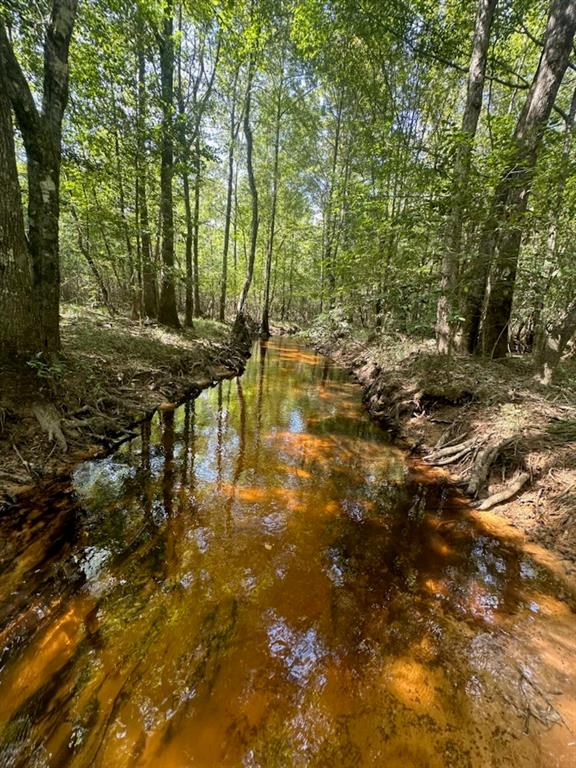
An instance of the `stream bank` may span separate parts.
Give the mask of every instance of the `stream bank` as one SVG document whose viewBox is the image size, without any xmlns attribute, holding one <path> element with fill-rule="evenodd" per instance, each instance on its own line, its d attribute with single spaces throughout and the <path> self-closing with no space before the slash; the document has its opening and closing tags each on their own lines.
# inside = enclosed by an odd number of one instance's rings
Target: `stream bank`
<svg viewBox="0 0 576 768">
<path fill-rule="evenodd" d="M 432 341 L 413 341 L 398 335 L 360 341 L 353 333 L 315 328 L 309 336 L 316 349 L 347 369 L 363 387 L 363 400 L 372 417 L 406 441 L 412 450 L 465 491 L 480 511 L 489 510 L 503 517 L 535 543 L 551 551 L 562 559 L 569 575 L 576 574 L 576 379 L 570 370 L 565 370 L 563 379 L 554 386 L 544 387 L 535 380 L 533 367 L 527 358 L 515 357 L 494 361 L 461 356 L 438 357 Z"/>
<path fill-rule="evenodd" d="M 62 329 L 62 353 L 57 362 L 49 364 L 37 357 L 27 361 L 0 361 L 0 499 L 8 500 L 35 485 L 67 472 L 82 459 L 104 455 L 135 434 L 134 427 L 152 416 L 155 411 L 168 409 L 219 381 L 241 374 L 250 351 L 240 340 L 230 341 L 230 327 L 213 321 L 196 320 L 194 329 L 175 331 L 152 324 L 146 324 L 82 307 L 63 306 Z"/>
</svg>

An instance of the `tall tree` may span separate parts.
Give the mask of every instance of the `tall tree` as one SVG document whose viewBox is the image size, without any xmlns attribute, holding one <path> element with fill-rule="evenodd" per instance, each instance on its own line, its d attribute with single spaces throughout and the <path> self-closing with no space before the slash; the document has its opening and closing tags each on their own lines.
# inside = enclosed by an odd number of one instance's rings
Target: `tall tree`
<svg viewBox="0 0 576 768">
<path fill-rule="evenodd" d="M 28 195 L 28 227 L 27 238 L 32 267 L 33 281 L 32 290 L 37 325 L 34 347 L 48 355 L 56 353 L 60 347 L 59 317 L 60 299 L 59 225 L 60 205 L 60 185 L 62 122 L 68 99 L 69 81 L 69 48 L 77 10 L 77 0 L 53 0 L 50 17 L 44 36 L 43 84 L 39 108 L 15 53 L 4 20 L 0 15 L 0 55 L 11 102 L 24 143 L 27 159 Z"/>
<path fill-rule="evenodd" d="M 237 320 L 243 317 L 246 302 L 253 278 L 259 226 L 259 200 L 253 161 L 253 136 L 251 122 L 251 115 L 252 93 L 255 70 L 254 54 L 250 53 L 244 104 L 244 132 L 246 143 L 246 162 L 251 201 L 251 218 L 249 251 L 246 275 L 237 306 Z"/>
<path fill-rule="evenodd" d="M 263 305 L 260 332 L 261 338 L 268 338 L 270 334 L 269 316 L 270 312 L 270 297 L 272 266 L 275 242 L 279 179 L 281 131 L 282 107 L 284 87 L 285 49 L 284 44 L 282 53 L 281 68 L 278 83 L 276 87 L 272 170 L 270 216 L 266 248 Z"/>
<path fill-rule="evenodd" d="M 228 139 L 228 160 L 226 201 L 222 258 L 219 312 L 218 317 L 220 322 L 224 322 L 225 318 L 228 274 L 228 259 L 230 240 L 234 185 L 235 145 L 241 122 L 236 118 L 237 106 L 237 93 L 239 73 L 239 66 L 235 66 L 233 75 L 230 108 L 230 117 Z"/>
<path fill-rule="evenodd" d="M 490 233 L 494 255 L 490 290 L 483 333 L 484 352 L 492 357 L 506 356 L 508 345 L 508 336 L 516 276 L 524 223 L 533 175 L 544 131 L 563 77 L 567 67 L 576 29 L 576 0 L 552 0 L 541 57 L 513 136 L 513 152 L 511 161 L 503 174 L 495 192 L 494 207 L 495 212 L 494 225 Z"/>
<path fill-rule="evenodd" d="M 463 223 L 469 186 L 470 168 L 474 142 L 482 105 L 486 66 L 490 37 L 490 30 L 497 0 L 478 0 L 471 55 L 467 78 L 466 101 L 462 118 L 461 133 L 458 139 L 451 192 L 451 203 L 449 211 L 445 246 L 442 264 L 442 272 L 437 312 L 437 347 L 440 354 L 447 354 L 452 346 L 454 305 L 456 298 L 459 267 L 461 262 L 462 236 Z"/>
<path fill-rule="evenodd" d="M 160 204 L 162 228 L 162 271 L 158 318 L 160 323 L 176 328 L 180 328 L 176 299 L 175 276 L 174 218 L 172 183 L 174 170 L 174 139 L 173 135 L 174 121 L 174 13 L 172 0 L 164 0 L 162 14 L 162 29 L 158 36 L 160 59 L 161 97 L 162 119 L 160 192 L 161 196 Z"/>
<path fill-rule="evenodd" d="M 137 61 L 137 94 L 136 157 L 136 202 L 137 224 L 140 237 L 142 288 L 142 305 L 145 316 L 152 318 L 158 317 L 158 288 L 156 270 L 152 250 L 151 227 L 149 216 L 147 175 L 148 171 L 147 141 L 148 135 L 148 100 L 146 78 L 146 61 L 144 25 L 141 12 L 137 17 L 136 51 Z"/>
<path fill-rule="evenodd" d="M 0 184 L 3 191 L 0 197 L 0 304 L 2 308 L 0 315 L 0 352 L 13 354 L 41 348 L 41 338 L 37 338 L 38 325 L 34 320 L 34 303 L 31 299 L 32 271 L 26 236 L 16 162 L 11 107 L 8 95 L 8 86 L 3 59 L 0 57 Z"/>
</svg>

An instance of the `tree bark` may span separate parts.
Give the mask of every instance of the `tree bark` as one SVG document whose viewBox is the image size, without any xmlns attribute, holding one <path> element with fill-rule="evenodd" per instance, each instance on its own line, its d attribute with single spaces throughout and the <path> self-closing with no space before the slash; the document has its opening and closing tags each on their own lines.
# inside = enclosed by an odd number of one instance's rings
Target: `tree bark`
<svg viewBox="0 0 576 768">
<path fill-rule="evenodd" d="M 200 215 L 201 166 L 201 157 L 200 134 L 197 130 L 195 142 L 195 161 L 196 169 L 194 187 L 193 235 L 193 276 L 194 298 L 194 317 L 197 318 L 201 317 L 201 312 L 199 282 L 199 237 Z"/>
<path fill-rule="evenodd" d="M 334 214 L 333 210 L 336 178 L 339 156 L 343 106 L 343 94 L 341 94 L 338 102 L 332 158 L 329 186 L 324 225 L 324 243 L 322 264 L 328 291 L 328 304 L 331 309 L 334 305 L 335 300 L 336 280 L 333 248 L 334 230 L 333 218 Z"/>
<path fill-rule="evenodd" d="M 77 0 L 53 0 L 51 15 L 46 31 L 44 43 L 42 106 L 38 109 L 28 83 L 14 53 L 4 22 L 0 19 L 0 50 L 11 102 L 24 143 L 27 159 L 28 191 L 28 247 L 32 262 L 33 280 L 32 293 L 36 311 L 37 332 L 36 337 L 38 349 L 51 357 L 60 349 L 59 315 L 60 293 L 59 235 L 61 146 L 62 121 L 68 99 L 68 81 L 69 77 L 68 54 L 77 8 Z"/>
<path fill-rule="evenodd" d="M 494 358 L 506 356 L 508 346 L 508 334 L 523 228 L 533 174 L 544 130 L 553 107 L 558 90 L 567 67 L 576 29 L 576 2 L 572 0 L 553 0 L 549 14 L 543 51 L 525 103 L 514 133 L 514 158 L 503 175 L 495 193 L 495 208 L 498 230 L 494 234 L 494 261 L 491 278 L 491 286 L 483 332 L 484 352 Z"/>
<path fill-rule="evenodd" d="M 439 354 L 448 354 L 452 346 L 454 305 L 457 293 L 458 273 L 461 259 L 463 219 L 467 206 L 468 190 L 472 152 L 482 104 L 488 48 L 490 39 L 490 31 L 497 0 L 479 0 L 477 9 L 471 56 L 468 74 L 466 101 L 454 167 L 454 174 L 451 193 L 451 208 L 449 212 L 445 247 L 442 264 L 442 273 L 437 312 L 437 346 Z"/>
<path fill-rule="evenodd" d="M 120 138 L 118 130 L 118 123 L 114 85 L 111 83 L 111 89 L 114 120 L 114 141 L 118 190 L 118 202 L 126 246 L 127 266 L 127 286 L 132 319 L 138 319 L 140 315 L 140 304 L 137 285 L 137 275 L 130 227 L 127 215 L 126 199 L 123 168 L 123 160 L 120 147 Z"/>
<path fill-rule="evenodd" d="M 16 162 L 11 107 L 8 95 L 8 86 L 2 58 L 0 58 L 0 184 L 2 191 L 0 198 L 0 307 L 0 352 L 11 355 L 22 354 L 40 349 L 41 340 L 37 335 L 38 325 L 34 318 L 34 304 L 30 299 L 32 287 L 32 272 L 30 256 L 26 239 L 21 197 Z"/>
<path fill-rule="evenodd" d="M 283 90 L 284 82 L 284 61 L 282 61 L 282 70 L 278 87 L 275 118 L 274 144 L 273 155 L 272 185 L 270 223 L 266 253 L 263 305 L 260 332 L 260 336 L 265 339 L 270 337 L 269 315 L 270 307 L 270 291 L 272 264 L 274 251 L 277 209 L 279 177 L 279 161 Z"/>
<path fill-rule="evenodd" d="M 544 384 L 548 385 L 552 383 L 553 377 L 568 343 L 576 332 L 576 300 L 574 300 L 568 308 L 562 320 L 554 325 L 545 335 L 541 348 L 538 355 L 538 378 Z"/>
<path fill-rule="evenodd" d="M 253 136 L 250 121 L 252 89 L 254 74 L 254 60 L 252 54 L 249 61 L 244 108 L 244 132 L 246 140 L 246 154 L 247 170 L 251 199 L 251 217 L 250 244 L 246 276 L 237 306 L 237 314 L 236 323 L 243 317 L 246 300 L 252 283 L 259 225 L 259 213 L 258 194 L 253 163 Z"/>
<path fill-rule="evenodd" d="M 189 176 L 186 169 L 182 175 L 186 233 L 185 240 L 185 326 L 189 328 L 193 328 L 194 304 L 194 294 L 193 285 L 194 275 L 192 250 L 193 252 L 193 220 L 191 202 Z"/>
<path fill-rule="evenodd" d="M 239 69 L 237 68 L 234 74 L 231 109 L 230 114 L 230 122 L 228 156 L 228 169 L 227 190 L 222 261 L 221 285 L 219 311 L 219 318 L 220 322 L 225 322 L 225 314 L 227 290 L 228 264 L 228 258 L 230 238 L 233 198 L 234 178 L 234 156 L 235 144 L 239 128 L 239 124 L 236 120 L 237 86 L 239 74 Z"/>
<path fill-rule="evenodd" d="M 173 124 L 174 102 L 174 47 L 173 24 L 173 0 L 166 0 L 164 8 L 162 31 L 158 37 L 160 57 L 162 124 L 161 152 L 160 203 L 162 223 L 162 271 L 158 318 L 160 323 L 176 328 L 181 328 L 177 310 L 175 282 L 174 223 L 172 183 L 174 167 Z"/>
<path fill-rule="evenodd" d="M 468 353 L 473 354 L 478 351 L 479 347 L 482 318 L 485 302 L 488 282 L 494 250 L 493 241 L 496 235 L 496 227 L 495 212 L 492 208 L 482 230 L 478 254 L 473 260 L 467 275 L 467 280 L 465 300 L 464 325 L 462 337 Z"/>
<path fill-rule="evenodd" d="M 146 145 L 147 129 L 146 125 L 147 115 L 147 98 L 145 70 L 146 64 L 143 45 L 143 31 L 139 20 L 137 53 L 138 61 L 138 110 L 137 143 L 137 177 L 136 182 L 138 203 L 137 208 L 138 225 L 141 239 L 142 302 L 145 316 L 149 318 L 156 318 L 158 313 L 158 290 L 156 270 L 153 255 L 147 193 L 147 154 Z"/>
</svg>

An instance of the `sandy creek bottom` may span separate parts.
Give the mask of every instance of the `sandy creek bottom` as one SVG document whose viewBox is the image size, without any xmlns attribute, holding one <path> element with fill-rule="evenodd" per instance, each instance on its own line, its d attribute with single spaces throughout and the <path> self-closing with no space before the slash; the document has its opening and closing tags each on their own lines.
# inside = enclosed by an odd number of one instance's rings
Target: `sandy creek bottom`
<svg viewBox="0 0 576 768">
<path fill-rule="evenodd" d="M 436 478 L 415 464 L 363 413 L 359 388 L 325 359 L 291 343 L 256 345 L 244 377 L 221 384 L 180 408 L 162 412 L 110 458 L 81 464 L 68 484 L 60 484 L 0 518 L 0 764 L 1 768 L 157 766 L 161 768 L 236 766 L 274 768 L 296 766 L 419 768 L 506 766 L 551 768 L 576 765 L 576 623 L 571 588 L 512 538 L 491 529 Z"/>
</svg>

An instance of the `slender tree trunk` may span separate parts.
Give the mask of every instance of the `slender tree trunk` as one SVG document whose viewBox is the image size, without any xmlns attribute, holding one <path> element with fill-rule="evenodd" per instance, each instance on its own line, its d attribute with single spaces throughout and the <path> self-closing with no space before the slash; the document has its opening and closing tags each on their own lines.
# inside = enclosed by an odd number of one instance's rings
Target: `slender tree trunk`
<svg viewBox="0 0 576 768">
<path fill-rule="evenodd" d="M 188 171 L 184 170 L 182 175 L 185 218 L 186 233 L 185 240 L 185 269 L 186 273 L 185 284 L 185 325 L 189 328 L 193 327 L 194 303 L 193 280 L 194 282 L 193 259 L 192 255 L 193 247 L 193 221 L 191 204 L 190 187 Z"/>
<path fill-rule="evenodd" d="M 132 319 L 139 318 L 139 304 L 136 275 L 137 277 L 131 234 L 126 209 L 126 200 L 123 167 L 123 160 L 120 149 L 120 139 L 118 131 L 118 125 L 115 94 L 112 85 L 112 99 L 114 115 L 114 141 L 120 212 L 126 247 L 128 279 L 128 293 Z"/>
<path fill-rule="evenodd" d="M 247 170 L 251 199 L 251 215 L 250 246 L 245 279 L 237 307 L 237 323 L 242 320 L 246 301 L 252 282 L 256 252 L 259 223 L 259 215 L 258 194 L 253 163 L 253 136 L 250 122 L 251 116 L 251 103 L 254 72 L 254 60 L 252 55 L 249 62 L 244 108 L 244 130 L 246 141 L 246 154 Z"/>
<path fill-rule="evenodd" d="M 196 135 L 195 146 L 195 162 L 196 168 L 194 188 L 193 234 L 193 276 L 194 298 L 194 317 L 198 318 L 201 317 L 200 291 L 199 286 L 199 243 L 200 209 L 201 177 L 201 156 L 200 135 L 198 130 Z"/>
<path fill-rule="evenodd" d="M 26 239 L 21 197 L 16 163 L 11 108 L 2 58 L 0 58 L 0 186 L 2 190 L 0 197 L 0 307 L 0 352 L 11 355 L 27 353 L 41 348 L 41 338 L 37 337 L 38 325 L 34 318 L 34 304 L 31 300 L 32 280 L 31 262 Z"/>
<path fill-rule="evenodd" d="M 68 98 L 68 54 L 77 8 L 77 0 L 53 0 L 51 15 L 46 31 L 44 47 L 43 87 L 41 110 L 37 107 L 29 86 L 12 48 L 4 22 L 0 18 L 0 50 L 9 93 L 18 126 L 22 135 L 27 157 L 28 191 L 28 247 L 32 262 L 33 278 L 32 292 L 37 324 L 35 337 L 40 350 L 51 356 L 60 349 L 59 315 L 60 291 L 59 236 L 61 143 L 62 122 Z"/>
<path fill-rule="evenodd" d="M 161 89 L 162 123 L 161 156 L 161 198 L 160 203 L 162 222 L 162 272 L 158 319 L 160 323 L 176 328 L 180 328 L 176 302 L 174 236 L 174 222 L 172 186 L 174 162 L 173 132 L 174 94 L 174 48 L 173 25 L 173 0 L 166 0 L 165 4 L 161 35 L 159 37 Z"/>
<path fill-rule="evenodd" d="M 139 20 L 137 53 L 138 59 L 138 117 L 137 154 L 138 162 L 136 183 L 138 204 L 137 211 L 141 241 L 142 301 L 144 313 L 148 318 L 156 318 L 158 313 L 158 289 L 155 263 L 153 257 L 147 193 L 147 154 L 146 145 L 147 97 L 145 73 L 146 64 L 143 45 L 143 34 L 141 22 Z"/>
<path fill-rule="evenodd" d="M 227 190 L 222 261 L 221 285 L 219 311 L 219 318 L 220 322 L 225 322 L 225 314 L 227 290 L 228 262 L 233 199 L 234 177 L 234 150 L 239 126 L 237 126 L 236 119 L 237 86 L 239 74 L 239 69 L 237 68 L 234 74 L 231 109 L 230 114 L 230 123 L 228 157 L 228 169 Z"/>
<path fill-rule="evenodd" d="M 485 352 L 493 357 L 506 356 L 508 343 L 508 334 L 520 248 L 531 183 L 543 134 L 561 82 L 567 67 L 576 29 L 576 2 L 572 0 L 553 0 L 549 15 L 544 46 L 536 73 L 514 133 L 515 150 L 513 160 L 502 177 L 495 194 L 495 209 L 499 227 L 495 240 L 495 255 L 483 334 Z"/>
<path fill-rule="evenodd" d="M 333 247 L 334 249 L 333 236 L 333 218 L 334 214 L 333 210 L 337 170 L 339 157 L 343 106 L 343 94 L 341 94 L 339 100 L 337 109 L 334 142 L 330 175 L 328 195 L 324 227 L 325 231 L 324 244 L 324 251 L 322 260 L 323 270 L 328 291 L 328 305 L 333 308 L 335 300 L 336 280 Z"/>
<path fill-rule="evenodd" d="M 466 103 L 462 120 L 461 136 L 459 140 L 455 161 L 451 197 L 452 205 L 448 217 L 446 241 L 442 264 L 442 273 L 437 312 L 437 346 L 439 354 L 449 354 L 452 345 L 454 304 L 456 298 L 459 267 L 461 259 L 463 220 L 467 204 L 471 159 L 478 122 L 481 110 L 491 25 L 497 0 L 479 0 L 477 9 L 470 64 L 468 74 Z"/>
<path fill-rule="evenodd" d="M 194 303 L 193 292 L 193 283 L 194 279 L 193 272 L 192 247 L 193 239 L 193 222 L 191 208 L 189 171 L 190 171 L 190 158 L 186 108 L 182 76 L 182 6 L 180 3 L 179 12 L 179 35 L 180 43 L 178 47 L 178 92 L 177 96 L 178 110 L 178 135 L 179 163 L 181 167 L 181 176 L 183 188 L 186 233 L 185 238 L 185 327 L 193 328 Z"/>
<path fill-rule="evenodd" d="M 85 238 L 81 223 L 76 210 L 74 206 L 70 206 L 70 210 L 76 226 L 77 232 L 78 247 L 85 259 L 99 288 L 102 298 L 103 304 L 112 316 L 114 313 L 114 308 L 111 304 L 107 287 L 98 267 L 91 254 L 90 242 L 88 237 Z"/>
<path fill-rule="evenodd" d="M 270 338 L 269 316 L 270 306 L 270 288 L 275 238 L 279 177 L 279 161 L 283 90 L 284 80 L 284 61 L 282 61 L 282 70 L 278 87 L 275 120 L 274 144 L 273 155 L 272 184 L 270 223 L 266 253 L 263 306 L 260 333 L 261 338 Z"/>
</svg>

